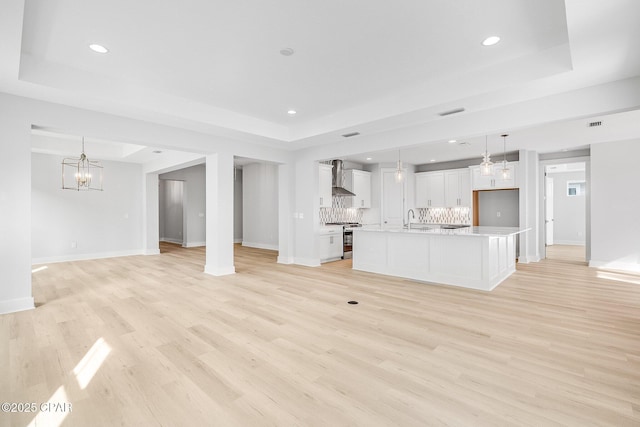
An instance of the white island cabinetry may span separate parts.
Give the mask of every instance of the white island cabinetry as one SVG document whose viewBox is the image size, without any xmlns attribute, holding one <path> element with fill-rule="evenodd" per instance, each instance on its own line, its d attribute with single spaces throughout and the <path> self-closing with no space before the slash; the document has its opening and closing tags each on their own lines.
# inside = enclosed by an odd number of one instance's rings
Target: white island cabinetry
<svg viewBox="0 0 640 427">
<path fill-rule="evenodd" d="M 423 281 L 489 291 L 493 289 L 516 270 L 515 236 L 528 230 L 515 227 L 469 227 L 452 230 L 439 229 L 419 230 L 373 228 L 353 229 L 353 269 Z"/>
</svg>

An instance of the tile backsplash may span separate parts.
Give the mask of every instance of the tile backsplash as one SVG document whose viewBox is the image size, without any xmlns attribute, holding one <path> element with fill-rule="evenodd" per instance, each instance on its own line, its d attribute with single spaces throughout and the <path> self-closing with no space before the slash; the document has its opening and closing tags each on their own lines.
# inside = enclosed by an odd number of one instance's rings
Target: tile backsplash
<svg viewBox="0 0 640 427">
<path fill-rule="evenodd" d="M 443 224 L 458 224 L 471 225 L 471 212 L 469 207 L 456 207 L 454 208 L 419 208 L 415 209 L 416 217 L 415 221 L 420 223 Z M 363 214 L 371 209 L 367 210 L 352 208 L 346 208 L 344 202 L 344 198 L 334 196 L 332 208 L 320 208 L 320 224 L 343 222 L 363 223 Z M 378 218 L 376 213 L 374 218 Z M 379 222 L 377 221 L 367 221 L 370 222 Z"/>
<path fill-rule="evenodd" d="M 349 208 L 345 207 L 345 197 L 333 197 L 331 208 L 320 208 L 320 224 L 343 222 L 348 222 L 361 223 L 363 213 L 361 209 L 355 208 Z"/>
<path fill-rule="evenodd" d="M 458 224 L 471 225 L 471 213 L 469 207 L 455 207 L 453 208 L 420 208 L 416 209 L 416 219 L 421 223 L 444 224 Z"/>
</svg>

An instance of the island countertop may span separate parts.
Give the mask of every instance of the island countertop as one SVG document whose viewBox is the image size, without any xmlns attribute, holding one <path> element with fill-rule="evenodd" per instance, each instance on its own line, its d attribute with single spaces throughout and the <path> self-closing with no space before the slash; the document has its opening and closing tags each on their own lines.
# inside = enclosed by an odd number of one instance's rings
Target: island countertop
<svg viewBox="0 0 640 427">
<path fill-rule="evenodd" d="M 417 234 L 444 235 L 476 236 L 489 237 L 507 236 L 519 234 L 530 230 L 530 228 L 520 227 L 505 227 L 483 226 L 472 226 L 453 229 L 444 229 L 437 226 L 431 228 L 427 225 L 420 224 L 410 229 L 398 227 L 370 226 L 365 226 L 357 228 L 353 228 L 353 231 L 376 232 L 406 233 Z"/>
</svg>

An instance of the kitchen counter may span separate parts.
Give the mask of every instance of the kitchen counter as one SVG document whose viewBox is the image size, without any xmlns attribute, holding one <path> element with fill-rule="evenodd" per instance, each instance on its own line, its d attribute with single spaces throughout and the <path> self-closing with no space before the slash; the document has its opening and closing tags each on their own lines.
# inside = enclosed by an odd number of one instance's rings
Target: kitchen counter
<svg viewBox="0 0 640 427">
<path fill-rule="evenodd" d="M 491 237 L 492 236 L 504 236 L 513 235 L 525 232 L 529 230 L 528 228 L 512 227 L 473 226 L 464 226 L 460 228 L 450 229 L 441 228 L 441 225 L 435 225 L 429 224 L 427 225 L 421 224 L 419 225 L 412 225 L 412 229 L 397 227 L 367 226 L 353 229 L 371 232 L 411 233 L 422 234 L 455 235 Z"/>
<path fill-rule="evenodd" d="M 482 226 L 447 229 L 434 228 L 426 229 L 407 229 L 396 227 L 365 226 L 353 229 L 353 269 L 423 281 L 488 291 L 492 290 L 515 271 L 515 239 L 517 234 L 526 232 L 530 229 L 515 227 L 492 227 Z"/>
</svg>

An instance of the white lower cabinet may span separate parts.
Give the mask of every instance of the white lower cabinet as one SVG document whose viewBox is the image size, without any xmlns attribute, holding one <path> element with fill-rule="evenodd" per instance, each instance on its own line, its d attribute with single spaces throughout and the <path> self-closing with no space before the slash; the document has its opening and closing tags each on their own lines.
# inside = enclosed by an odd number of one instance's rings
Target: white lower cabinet
<svg viewBox="0 0 640 427">
<path fill-rule="evenodd" d="M 326 262 L 341 259 L 343 252 L 343 230 L 342 226 L 327 226 L 321 228 L 319 239 L 320 244 L 319 248 L 320 262 Z"/>
</svg>

